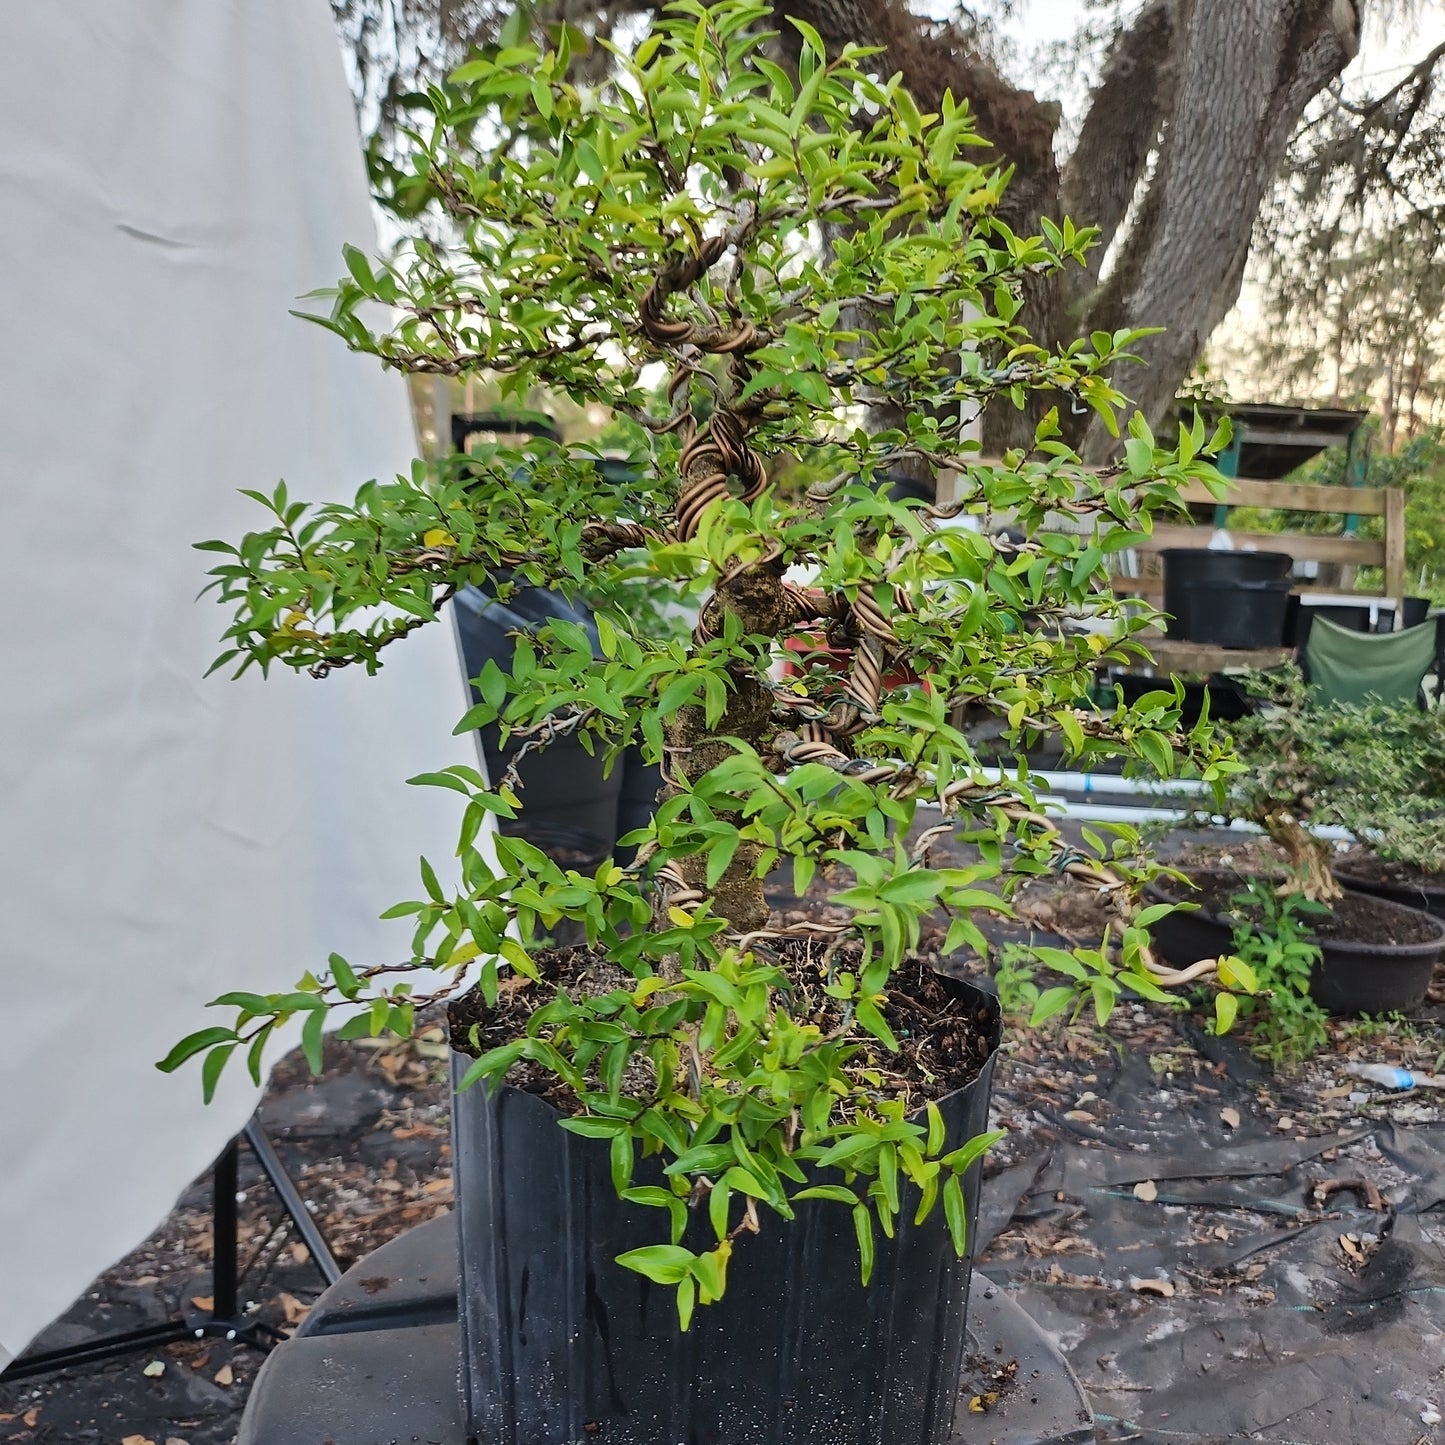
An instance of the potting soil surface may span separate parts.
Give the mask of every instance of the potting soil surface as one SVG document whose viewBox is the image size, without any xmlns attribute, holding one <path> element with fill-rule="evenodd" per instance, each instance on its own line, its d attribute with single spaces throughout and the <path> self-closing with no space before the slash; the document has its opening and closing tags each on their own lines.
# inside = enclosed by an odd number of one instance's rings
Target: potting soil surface
<svg viewBox="0 0 1445 1445">
<path fill-rule="evenodd" d="M 1439 1072 L 1445 1047 L 1445 970 L 1438 970 L 1430 999 L 1413 1019 L 1384 1025 L 1332 1022 L 1331 1048 L 1291 1076 L 1275 1078 L 1237 1039 L 1206 1036 L 1195 1017 L 1123 1004 L 1102 1038 L 1093 1025 L 1010 1031 L 996 1079 L 994 1115 L 1009 1137 L 990 1156 L 976 1233 L 982 1271 L 1055 1335 L 1091 1397 L 1101 1441 L 1261 1441 L 1276 1445 L 1406 1445 L 1445 1439 L 1445 1092 L 1383 1093 L 1343 1072 L 1352 1059 Z M 451 1207 L 445 1041 L 438 1018 L 415 1042 L 327 1043 L 327 1072 L 313 1080 L 295 1056 L 274 1073 L 261 1117 L 343 1265 L 361 1257 L 386 1239 Z M 227 1445 L 260 1359 L 247 1349 L 208 1339 L 0 1387 L 0 1443 L 19 1445 Z M 101 1278 L 37 1344 L 50 1349 L 167 1318 L 189 1303 L 207 1306 L 210 1240 L 206 1180 L 198 1180 L 151 1238 Z M 241 1202 L 245 1298 L 258 1316 L 284 1329 L 296 1325 L 321 1288 L 303 1247 L 288 1236 L 265 1181 L 243 1149 Z M 989 926 L 997 939 L 1087 942 L 1092 901 L 1047 885 L 1027 891 L 1017 921 Z M 774 901 L 784 914 L 806 905 L 780 892 Z M 977 1439 L 989 1439 L 985 1407 Z"/>
</svg>

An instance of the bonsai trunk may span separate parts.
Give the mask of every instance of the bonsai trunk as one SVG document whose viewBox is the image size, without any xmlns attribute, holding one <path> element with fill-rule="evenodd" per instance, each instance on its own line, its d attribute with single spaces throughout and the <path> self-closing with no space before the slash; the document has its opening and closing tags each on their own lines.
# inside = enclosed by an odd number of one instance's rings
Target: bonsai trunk
<svg viewBox="0 0 1445 1445">
<path fill-rule="evenodd" d="M 1276 811 L 1268 814 L 1263 821 L 1268 836 L 1283 849 L 1289 861 L 1291 875 L 1281 887 L 1280 893 L 1300 892 L 1310 900 L 1328 905 L 1343 896 L 1343 890 L 1334 878 L 1329 865 L 1330 850 L 1327 844 L 1314 836 L 1291 813 Z"/>
<path fill-rule="evenodd" d="M 739 739 L 761 752 L 772 729 L 773 695 L 760 674 L 766 671 L 767 658 L 760 657 L 754 667 L 739 663 L 731 668 L 732 687 L 723 716 L 710 726 L 701 705 L 683 707 L 667 727 L 668 771 L 692 782 L 735 754 L 728 739 Z M 722 635 L 727 613 L 739 619 L 743 635 L 771 639 L 786 631 L 794 615 L 782 585 L 782 562 L 771 558 L 726 576 L 702 607 L 697 630 L 699 638 Z M 761 879 L 756 876 L 758 847 L 743 842 L 715 886 L 706 887 L 706 855 L 679 861 L 688 885 L 708 894 L 714 911 L 741 934 L 764 927 L 769 915 Z M 765 479 L 760 462 L 746 449 L 746 421 L 721 408 L 684 451 L 682 494 L 745 469 Z M 723 812 L 718 816 L 741 824 L 740 814 Z"/>
</svg>

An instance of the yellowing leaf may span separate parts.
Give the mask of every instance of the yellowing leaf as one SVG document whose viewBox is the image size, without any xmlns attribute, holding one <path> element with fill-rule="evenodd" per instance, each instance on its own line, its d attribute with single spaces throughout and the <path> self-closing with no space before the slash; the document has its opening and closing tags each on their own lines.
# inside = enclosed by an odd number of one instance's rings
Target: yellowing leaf
<svg viewBox="0 0 1445 1445">
<path fill-rule="evenodd" d="M 456 538 L 447 530 L 440 528 L 434 528 L 427 531 L 423 537 L 423 545 L 429 548 L 455 547 L 457 543 Z"/>
</svg>

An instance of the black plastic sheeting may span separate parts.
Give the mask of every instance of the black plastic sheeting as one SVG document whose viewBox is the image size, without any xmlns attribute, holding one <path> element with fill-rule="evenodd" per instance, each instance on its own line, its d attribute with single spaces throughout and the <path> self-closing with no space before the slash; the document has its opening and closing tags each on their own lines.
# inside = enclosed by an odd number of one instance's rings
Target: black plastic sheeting
<svg viewBox="0 0 1445 1445">
<path fill-rule="evenodd" d="M 1057 1339 L 1090 1395 L 1101 1440 L 1167 1442 L 1262 1441 L 1274 1445 L 1409 1445 L 1445 1439 L 1445 1123 L 1353 1121 L 1303 1140 L 1272 1129 L 1256 1108 L 1251 1063 L 1233 1056 L 1203 1099 L 1162 1087 L 1145 1057 L 1126 1052 L 1112 1078 L 1091 1086 L 1098 1101 L 1089 1111 L 1035 1109 L 1032 1151 L 985 1180 L 980 1210 L 981 1268 Z M 1369 1178 L 1387 1201 L 1384 1212 L 1370 1211 L 1358 1192 L 1342 1189 L 1317 1208 L 1312 1185 L 1321 1178 Z M 1231 1131 L 1219 1117 L 1221 1105 L 1238 1109 L 1241 1126 Z"/>
</svg>

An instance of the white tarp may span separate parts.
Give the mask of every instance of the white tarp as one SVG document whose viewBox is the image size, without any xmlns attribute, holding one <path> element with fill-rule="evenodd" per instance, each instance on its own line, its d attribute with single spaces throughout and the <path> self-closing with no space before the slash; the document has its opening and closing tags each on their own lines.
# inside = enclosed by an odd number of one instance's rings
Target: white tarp
<svg viewBox="0 0 1445 1445">
<path fill-rule="evenodd" d="M 301 294 L 341 274 L 340 245 L 374 234 L 343 66 L 324 0 L 69 0 L 62 4 L 9 2 L 0 7 L 0 269 L 7 297 L 0 355 L 0 1246 L 0 1364 L 60 1313 L 96 1274 L 140 1241 L 243 1123 L 256 1101 L 239 1068 L 214 1107 L 202 1108 L 196 1071 L 166 1078 L 152 1067 L 179 1035 L 213 1021 L 201 1005 L 224 987 L 283 987 L 335 948 L 362 962 L 405 955 L 406 925 L 374 922 L 382 906 L 415 894 L 418 853 L 444 862 L 458 822 L 451 793 L 404 785 L 413 773 L 473 757 L 449 732 L 464 703 L 451 629 L 432 626 L 396 647 L 380 677 L 202 679 L 225 621 L 220 607 L 194 601 L 210 561 L 189 544 L 263 525 L 265 513 L 235 492 L 285 479 L 298 498 L 346 499 L 362 481 L 403 469 L 414 450 L 403 382 L 287 312 Z"/>
</svg>

